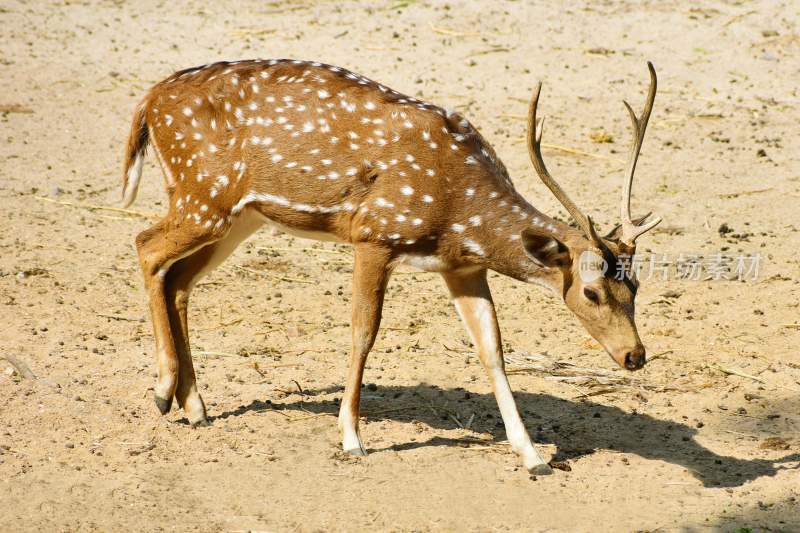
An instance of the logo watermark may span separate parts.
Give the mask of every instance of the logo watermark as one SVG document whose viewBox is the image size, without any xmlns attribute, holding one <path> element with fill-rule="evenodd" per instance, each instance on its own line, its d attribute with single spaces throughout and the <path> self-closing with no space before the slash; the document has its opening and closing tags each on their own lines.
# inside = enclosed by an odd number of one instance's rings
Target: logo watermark
<svg viewBox="0 0 800 533">
<path fill-rule="evenodd" d="M 609 265 L 602 256 L 591 250 L 586 250 L 581 255 L 579 259 L 579 276 L 584 283 L 590 283 L 604 276 L 609 269 Z"/>
<path fill-rule="evenodd" d="M 681 253 L 674 255 L 663 253 L 639 254 L 632 256 L 622 254 L 615 258 L 613 265 L 594 251 L 584 251 L 579 260 L 579 275 L 586 284 L 606 275 L 615 279 L 634 278 L 640 280 L 658 279 L 663 280 L 712 281 L 725 280 L 731 281 L 754 280 L 758 278 L 762 265 L 762 257 L 759 253 L 751 254 L 734 254 L 716 253 L 712 254 L 690 253 Z"/>
</svg>

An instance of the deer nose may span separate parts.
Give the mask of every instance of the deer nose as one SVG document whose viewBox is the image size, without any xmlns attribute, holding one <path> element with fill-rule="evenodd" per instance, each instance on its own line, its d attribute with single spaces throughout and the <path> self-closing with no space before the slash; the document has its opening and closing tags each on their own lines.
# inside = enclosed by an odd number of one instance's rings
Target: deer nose
<svg viewBox="0 0 800 533">
<path fill-rule="evenodd" d="M 624 363 L 625 368 L 629 370 L 637 370 L 643 367 L 646 361 L 646 351 L 644 346 L 640 345 L 625 354 Z"/>
</svg>

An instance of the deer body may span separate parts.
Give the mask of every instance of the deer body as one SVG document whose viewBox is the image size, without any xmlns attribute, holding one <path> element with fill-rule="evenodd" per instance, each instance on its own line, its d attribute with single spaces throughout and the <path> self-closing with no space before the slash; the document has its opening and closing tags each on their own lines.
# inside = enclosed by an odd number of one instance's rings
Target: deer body
<svg viewBox="0 0 800 533">
<path fill-rule="evenodd" d="M 585 245 L 586 235 L 537 211 L 516 192 L 505 168 L 478 132 L 459 115 L 402 94 L 339 67 L 302 61 L 271 60 L 213 64 L 179 72 L 153 87 L 137 109 L 127 151 L 123 195 L 126 206 L 135 199 L 145 150 L 149 142 L 164 171 L 170 210 L 162 221 L 138 235 L 136 242 L 149 299 L 156 340 L 158 371 L 156 402 L 164 414 L 175 397 L 193 424 L 206 423 L 206 409 L 196 387 L 189 346 L 186 310 L 191 289 L 200 278 L 224 260 L 249 235 L 265 223 L 300 236 L 351 243 L 355 247 L 351 362 L 339 419 L 345 451 L 366 454 L 358 433 L 358 404 L 364 365 L 378 330 L 384 291 L 393 267 L 402 262 L 425 270 L 441 272 L 493 385 L 511 443 L 530 471 L 544 473 L 549 469 L 533 447 L 517 411 L 503 368 L 499 330 L 485 274 L 489 268 L 522 281 L 538 281 L 561 291 L 564 273 L 552 263 L 552 241 Z"/>
</svg>

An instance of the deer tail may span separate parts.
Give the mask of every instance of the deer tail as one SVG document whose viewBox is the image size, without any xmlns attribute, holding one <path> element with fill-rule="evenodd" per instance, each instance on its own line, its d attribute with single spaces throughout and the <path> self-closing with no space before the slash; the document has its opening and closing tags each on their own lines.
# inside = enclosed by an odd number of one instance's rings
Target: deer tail
<svg viewBox="0 0 800 533">
<path fill-rule="evenodd" d="M 122 194 L 122 207 L 128 207 L 135 201 L 141 176 L 145 153 L 149 140 L 149 134 L 146 119 L 146 102 L 142 102 L 135 111 L 125 153 Z"/>
</svg>

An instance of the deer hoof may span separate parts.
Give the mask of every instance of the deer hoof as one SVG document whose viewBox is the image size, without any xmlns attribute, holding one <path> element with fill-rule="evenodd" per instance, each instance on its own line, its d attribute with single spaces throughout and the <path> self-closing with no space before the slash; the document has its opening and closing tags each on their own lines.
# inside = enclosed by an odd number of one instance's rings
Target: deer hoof
<svg viewBox="0 0 800 533">
<path fill-rule="evenodd" d="M 551 475 L 553 472 L 552 468 L 546 463 L 535 465 L 529 468 L 528 469 L 529 474 L 536 476 Z"/>
<path fill-rule="evenodd" d="M 363 445 L 360 438 L 356 432 L 355 434 L 355 438 L 352 438 L 354 434 L 350 434 L 350 438 L 344 437 L 343 442 L 342 449 L 348 454 L 352 456 L 359 457 L 364 457 L 368 455 L 366 450 Z"/>
<path fill-rule="evenodd" d="M 160 397 L 155 394 L 154 398 L 156 405 L 160 411 L 161 415 L 166 415 L 170 411 L 172 403 L 172 398 L 166 399 Z"/>
<path fill-rule="evenodd" d="M 190 424 L 193 428 L 202 427 L 207 427 L 211 426 L 211 424 L 209 420 L 204 416 L 204 417 L 196 421 L 194 421 L 190 422 Z"/>
<path fill-rule="evenodd" d="M 360 447 L 352 448 L 343 450 L 350 455 L 357 457 L 365 457 L 368 455 L 366 451 L 362 447 L 358 446 Z"/>
</svg>

